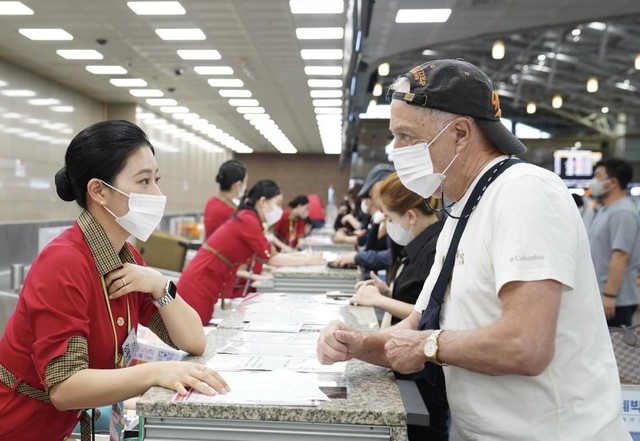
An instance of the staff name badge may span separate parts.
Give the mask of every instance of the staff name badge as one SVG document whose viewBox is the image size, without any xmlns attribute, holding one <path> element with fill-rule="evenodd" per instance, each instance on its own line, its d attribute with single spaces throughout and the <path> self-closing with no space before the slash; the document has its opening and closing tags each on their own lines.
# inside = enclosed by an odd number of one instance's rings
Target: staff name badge
<svg viewBox="0 0 640 441">
<path fill-rule="evenodd" d="M 137 353 L 138 346 L 136 329 L 133 328 L 124 342 L 122 348 L 125 364 L 126 366 L 130 366 L 136 353 Z"/>
</svg>

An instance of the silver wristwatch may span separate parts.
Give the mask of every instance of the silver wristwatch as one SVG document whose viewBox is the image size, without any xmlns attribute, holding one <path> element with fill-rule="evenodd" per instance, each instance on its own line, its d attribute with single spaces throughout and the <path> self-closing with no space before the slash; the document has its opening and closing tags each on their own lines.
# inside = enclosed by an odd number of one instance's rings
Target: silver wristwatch
<svg viewBox="0 0 640 441">
<path fill-rule="evenodd" d="M 167 284 L 165 286 L 164 290 L 165 294 L 161 298 L 152 300 L 154 305 L 158 308 L 161 308 L 171 303 L 175 298 L 177 293 L 177 289 L 175 284 L 171 280 L 167 280 Z"/>
</svg>

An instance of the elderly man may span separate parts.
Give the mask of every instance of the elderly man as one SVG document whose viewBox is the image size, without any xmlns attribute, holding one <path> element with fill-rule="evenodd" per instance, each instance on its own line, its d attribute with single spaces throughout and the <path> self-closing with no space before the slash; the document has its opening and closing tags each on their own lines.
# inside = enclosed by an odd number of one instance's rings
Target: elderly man
<svg viewBox="0 0 640 441">
<path fill-rule="evenodd" d="M 407 373 L 422 370 L 428 362 L 442 364 L 454 425 L 464 440 L 631 440 L 621 418 L 621 396 L 616 364 L 605 320 L 584 226 L 564 183 L 553 173 L 524 162 L 499 172 L 508 156 L 526 151 L 521 142 L 502 126 L 499 98 L 489 78 L 477 67 L 462 60 L 436 60 L 417 66 L 394 83 L 392 94 L 390 129 L 394 135 L 394 164 L 404 185 L 424 197 L 434 194 L 455 202 L 437 244 L 436 261 L 411 316 L 395 326 L 376 333 L 358 332 L 339 322 L 333 322 L 320 333 L 317 351 L 320 361 L 325 364 L 356 358 Z M 465 221 L 467 226 L 452 256 L 452 278 L 445 281 L 441 314 L 434 328 L 419 330 L 423 309 L 426 317 L 435 310 L 429 302 L 458 223 Z M 477 181 L 484 183 L 474 192 Z M 475 196 L 463 211 L 473 192 Z"/>
</svg>

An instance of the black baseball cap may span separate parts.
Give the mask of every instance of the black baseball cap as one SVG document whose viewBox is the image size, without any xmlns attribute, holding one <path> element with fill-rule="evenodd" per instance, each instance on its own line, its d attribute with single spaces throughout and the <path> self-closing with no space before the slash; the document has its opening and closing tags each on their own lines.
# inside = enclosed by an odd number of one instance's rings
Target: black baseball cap
<svg viewBox="0 0 640 441">
<path fill-rule="evenodd" d="M 365 180 L 358 194 L 358 197 L 361 198 L 369 197 L 369 192 L 371 188 L 375 183 L 383 180 L 395 171 L 395 170 L 392 164 L 386 164 L 382 163 L 378 164 L 371 169 L 367 175 Z"/>
<path fill-rule="evenodd" d="M 490 78 L 476 66 L 461 59 L 444 59 L 440 60 L 429 61 L 412 69 L 404 75 L 410 82 L 410 93 L 400 92 L 389 89 L 387 98 L 402 100 L 406 103 L 423 107 L 436 109 L 455 114 L 473 117 L 486 136 L 503 152 L 509 154 L 520 154 L 527 150 L 523 143 L 500 122 L 501 112 L 499 96 Z"/>
</svg>

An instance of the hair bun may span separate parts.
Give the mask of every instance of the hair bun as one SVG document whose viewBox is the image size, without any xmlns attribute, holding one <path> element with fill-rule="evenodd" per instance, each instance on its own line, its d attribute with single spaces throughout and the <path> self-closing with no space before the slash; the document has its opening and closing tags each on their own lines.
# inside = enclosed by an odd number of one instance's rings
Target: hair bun
<svg viewBox="0 0 640 441">
<path fill-rule="evenodd" d="M 65 167 L 62 167 L 56 174 L 54 179 L 56 187 L 56 191 L 59 197 L 63 200 L 69 202 L 76 200 L 76 195 L 69 177 Z"/>
</svg>

